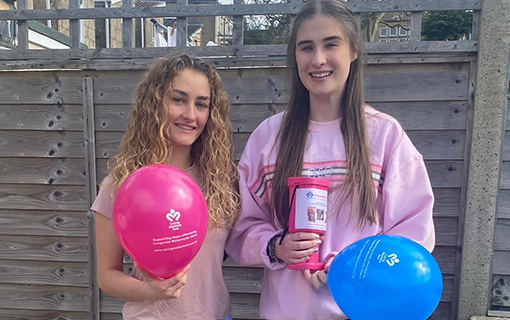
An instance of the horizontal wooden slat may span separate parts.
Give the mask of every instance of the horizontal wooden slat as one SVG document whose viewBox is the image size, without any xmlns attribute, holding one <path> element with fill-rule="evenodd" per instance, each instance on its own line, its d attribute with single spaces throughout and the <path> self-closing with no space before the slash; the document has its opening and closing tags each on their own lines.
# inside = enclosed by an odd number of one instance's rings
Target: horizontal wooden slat
<svg viewBox="0 0 510 320">
<path fill-rule="evenodd" d="M 80 287 L 89 287 L 89 267 L 88 263 L 56 262 L 36 261 L 4 260 L 0 260 L 0 283 L 9 284 L 49 285 Z"/>
<path fill-rule="evenodd" d="M 495 250 L 493 255 L 492 264 L 492 274 L 495 275 L 503 275 L 510 276 L 510 251 L 499 251 Z"/>
<path fill-rule="evenodd" d="M 66 211 L 16 210 L 0 210 L 0 234 L 5 235 L 29 235 L 52 236 L 79 237 L 88 237 L 88 225 L 87 212 L 83 211 Z"/>
<path fill-rule="evenodd" d="M 85 211 L 89 209 L 86 197 L 86 186 L 55 186 L 33 185 L 10 185 L 0 184 L 0 209 L 43 210 Z"/>
<path fill-rule="evenodd" d="M 433 101 L 429 102 L 367 102 L 378 110 L 391 115 L 399 121 L 405 130 L 458 130 L 466 128 L 466 122 L 467 102 L 459 101 Z M 286 104 L 233 104 L 231 107 L 230 117 L 232 122 L 234 132 L 251 132 L 264 120 L 269 117 L 286 109 Z M 95 106 L 95 126 L 97 131 L 125 131 L 127 127 L 130 105 L 106 104 L 99 104 Z"/>
<path fill-rule="evenodd" d="M 284 60 L 286 55 L 286 45 L 243 45 L 239 46 L 214 46 L 159 48 L 121 48 L 73 49 L 66 50 L 58 49 L 34 50 L 23 51 L 19 50 L 3 50 L 2 55 L 3 62 L 0 62 L 0 70 L 12 70 L 17 65 L 19 60 L 41 60 L 34 68 L 44 68 L 47 63 L 54 68 L 61 69 L 66 65 L 65 61 L 79 59 L 84 61 L 78 64 L 69 65 L 81 69 L 89 69 L 90 64 L 85 60 L 113 59 L 134 59 L 159 57 L 175 51 L 184 52 L 197 56 L 210 58 L 217 57 L 223 59 L 227 58 L 256 57 L 270 57 L 274 60 Z M 413 54 L 476 53 L 478 49 L 478 41 L 467 40 L 467 41 L 394 42 L 390 43 L 376 42 L 366 43 L 366 50 L 368 54 Z M 64 62 L 59 65 L 55 65 L 55 60 Z M 7 62 L 13 60 L 17 62 Z"/>
<path fill-rule="evenodd" d="M 502 161 L 510 161 L 510 131 L 505 131 L 503 141 L 502 157 Z"/>
<path fill-rule="evenodd" d="M 182 6 L 131 8 L 101 8 L 89 9 L 85 8 L 76 10 L 71 9 L 49 10 L 10 10 L 5 13 L 0 13 L 0 20 L 33 20 L 42 19 L 46 20 L 55 19 L 97 19 L 120 18 L 145 18 L 173 16 L 178 17 L 222 16 L 243 15 L 293 14 L 297 14 L 303 5 L 297 2 L 290 3 L 253 4 Z M 447 2 L 414 0 L 405 2 L 394 0 L 387 0 L 380 4 L 360 1 L 350 1 L 349 6 L 356 12 L 377 12 L 424 11 L 468 10 L 481 9 L 480 1 L 471 0 L 451 0 Z"/>
<path fill-rule="evenodd" d="M 464 159 L 465 131 L 409 131 L 407 133 L 411 140 L 418 150 L 423 156 L 425 160 L 435 160 L 444 159 L 453 160 Z"/>
<path fill-rule="evenodd" d="M 83 132 L 67 131 L 0 131 L 0 157 L 40 157 L 55 158 L 59 157 L 84 158 L 84 137 Z"/>
<path fill-rule="evenodd" d="M 506 190 L 510 189 L 510 161 L 503 161 L 501 166 L 500 183 L 500 189 L 506 189 Z"/>
<path fill-rule="evenodd" d="M 1 158 L 0 161 L 0 183 L 6 184 L 10 183 L 29 184 L 67 185 L 86 185 L 85 168 L 84 170 L 85 162 L 83 159 L 77 159 L 69 158 L 65 159 L 37 158 L 22 158 Z"/>
<path fill-rule="evenodd" d="M 438 306 L 431 316 L 427 319 L 430 320 L 450 320 L 452 319 L 451 310 L 451 302 L 440 302 Z"/>
<path fill-rule="evenodd" d="M 433 188 L 450 188 L 461 187 L 462 179 L 463 161 L 449 161 L 429 160 L 425 162 L 430 180 Z"/>
<path fill-rule="evenodd" d="M 15 104 L 19 103 L 23 105 L 32 104 L 52 104 L 56 105 L 73 104 L 82 104 L 82 82 L 81 77 L 64 72 L 15 72 L 1 75 L 0 80 L 0 87 L 2 94 L 2 104 Z"/>
<path fill-rule="evenodd" d="M 2 259 L 34 261 L 32 260 L 51 261 L 88 262 L 89 247 L 87 238 L 63 237 L 26 236 L 18 236 L 0 235 L 0 256 Z"/>
<path fill-rule="evenodd" d="M 60 311 L 56 310 L 52 311 L 46 310 L 37 310 L 15 309 L 6 309 L 0 308 L 0 319 L 19 320 L 90 320 L 90 311 L 82 312 Z"/>
<path fill-rule="evenodd" d="M 0 104 L 0 127 L 4 130 L 83 130 L 83 107 L 80 105 L 61 105 L 55 104 L 51 105 L 8 105 Z"/>
<path fill-rule="evenodd" d="M 419 65 L 408 68 L 404 65 L 396 65 L 368 68 L 365 79 L 366 89 L 366 100 L 383 102 L 392 101 L 426 101 L 447 100 L 452 101 L 467 100 L 468 90 L 467 80 L 469 75 L 468 64 L 459 64 L 457 65 Z M 220 73 L 225 89 L 229 95 L 232 104 L 286 103 L 288 99 L 288 91 L 285 73 L 282 68 L 265 68 L 263 69 L 221 70 Z M 110 73 L 106 72 L 97 72 L 94 81 L 94 101 L 99 104 L 130 104 L 141 72 Z"/>
<path fill-rule="evenodd" d="M 510 219 L 510 190 L 499 190 L 498 194 L 497 207 L 498 212 L 497 213 L 497 217 L 500 218 Z"/>
<path fill-rule="evenodd" d="M 496 220 L 496 224 L 494 232 L 494 250 L 501 251 L 510 251 L 510 219 L 501 219 L 501 218 Z M 510 269 L 510 265 L 508 265 L 509 270 Z"/>
<path fill-rule="evenodd" d="M 150 51 L 154 50 L 152 56 L 144 55 L 145 58 L 130 57 L 128 64 L 124 59 L 96 59 L 91 57 L 75 60 L 66 60 L 68 55 L 59 55 L 50 60 L 37 60 L 45 57 L 39 53 L 38 57 L 30 60 L 0 60 L 0 70 L 19 70 L 36 69 L 40 70 L 55 69 L 95 70 L 100 71 L 112 70 L 116 72 L 126 70 L 146 70 L 148 66 L 155 59 L 162 56 L 177 48 L 143 48 Z M 416 46 L 412 48 L 413 52 L 404 53 L 400 52 L 395 52 L 390 55 L 378 52 L 382 49 L 388 50 L 388 48 L 377 47 L 378 43 L 368 43 L 368 55 L 366 61 L 367 65 L 380 64 L 419 64 L 442 63 L 459 63 L 476 61 L 476 45 L 470 44 L 474 47 L 467 53 L 461 53 L 453 51 L 436 53 L 430 52 L 417 55 L 415 50 L 436 50 L 437 45 L 444 49 L 446 43 L 450 51 L 458 48 L 458 40 L 457 41 L 440 42 L 435 46 L 430 46 L 431 42 L 427 42 L 428 46 Z M 217 55 L 204 57 L 209 60 L 219 69 L 265 67 L 285 66 L 285 48 L 281 47 L 277 55 L 265 56 L 225 56 Z M 110 49 L 119 52 L 119 58 L 123 55 L 133 55 L 134 53 L 128 49 Z M 177 49 L 192 50 L 199 50 L 205 48 L 209 51 L 211 47 L 186 47 Z M 394 43 L 399 50 L 411 50 L 408 45 L 404 47 L 398 43 Z M 201 52 L 188 51 L 196 55 Z M 38 52 L 29 52 L 34 55 Z M 56 52 L 61 53 L 62 49 Z M 452 46 L 452 42 L 457 43 Z"/>
<path fill-rule="evenodd" d="M 465 131 L 409 131 L 408 135 L 419 151 L 423 155 L 425 160 L 461 160 L 464 156 L 464 147 Z M 118 152 L 118 146 L 123 133 L 120 132 L 97 132 L 96 137 L 96 153 L 98 158 L 109 158 Z M 235 152 L 236 160 L 239 160 L 250 133 L 235 133 L 234 138 Z"/>
<path fill-rule="evenodd" d="M 435 217 L 434 220 L 436 239 L 436 246 L 445 246 L 456 247 L 458 240 L 458 219 L 450 217 Z"/>
<path fill-rule="evenodd" d="M 232 293 L 260 293 L 261 286 L 264 269 L 259 267 L 223 267 L 224 280 L 227 286 L 227 289 Z"/>
<path fill-rule="evenodd" d="M 0 284 L 0 308 L 5 308 L 27 310 L 48 310 L 71 311 L 78 311 L 85 312 L 89 311 L 90 303 L 89 294 L 90 292 L 88 288 L 49 286 L 23 285 Z"/>
<path fill-rule="evenodd" d="M 258 309 L 260 296 L 259 294 L 239 293 L 233 293 L 230 295 L 230 299 L 232 307 L 232 314 L 233 318 L 242 319 L 259 319 L 259 311 Z"/>
</svg>

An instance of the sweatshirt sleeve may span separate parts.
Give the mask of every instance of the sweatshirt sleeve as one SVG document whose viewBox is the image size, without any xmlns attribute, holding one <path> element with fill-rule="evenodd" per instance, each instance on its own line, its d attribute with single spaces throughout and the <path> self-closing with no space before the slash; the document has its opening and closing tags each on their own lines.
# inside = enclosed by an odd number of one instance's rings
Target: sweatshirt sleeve
<svg viewBox="0 0 510 320">
<path fill-rule="evenodd" d="M 383 174 L 382 192 L 378 195 L 378 211 L 382 219 L 383 233 L 403 236 L 411 239 L 419 243 L 432 253 L 435 243 L 435 232 L 433 220 L 433 212 L 434 196 L 426 168 L 422 157 L 412 144 L 406 134 L 402 133 L 401 139 L 389 164 Z"/>
<path fill-rule="evenodd" d="M 275 227 L 269 205 L 268 198 L 268 183 L 265 178 L 271 175 L 273 166 L 267 165 L 270 154 L 268 146 L 272 140 L 271 129 L 278 126 L 273 123 L 269 124 L 267 119 L 263 124 L 256 129 L 248 141 L 238 166 L 239 178 L 239 190 L 241 198 L 241 214 L 236 224 L 232 230 L 227 241 L 225 250 L 235 263 L 246 265 L 256 265 L 265 266 L 270 269 L 278 269 L 284 267 L 284 263 L 271 262 L 267 254 L 266 249 L 269 242 L 275 235 L 281 234 L 282 230 Z"/>
<path fill-rule="evenodd" d="M 250 191 L 246 183 L 246 179 L 249 169 L 241 165 L 238 168 L 240 177 L 239 188 L 242 201 L 241 208 L 241 214 L 226 243 L 226 251 L 233 261 L 242 265 L 262 265 L 272 269 L 279 269 L 285 265 L 281 263 L 271 262 L 266 252 L 266 249 L 269 242 L 275 235 L 281 234 L 281 230 L 276 230 L 271 222 L 271 216 L 268 203 L 264 202 Z"/>
</svg>

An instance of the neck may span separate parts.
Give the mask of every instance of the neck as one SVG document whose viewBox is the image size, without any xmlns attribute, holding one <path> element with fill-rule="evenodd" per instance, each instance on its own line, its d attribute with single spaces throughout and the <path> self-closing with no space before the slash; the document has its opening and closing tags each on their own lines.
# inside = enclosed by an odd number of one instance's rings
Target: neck
<svg viewBox="0 0 510 320">
<path fill-rule="evenodd" d="M 340 118 L 341 114 L 340 105 L 341 97 L 334 97 L 330 96 L 322 97 L 314 96 L 310 95 L 310 119 L 314 121 L 322 122 L 326 122 L 336 120 Z"/>
<path fill-rule="evenodd" d="M 169 160 L 168 164 L 179 169 L 184 170 L 189 168 L 192 164 L 191 152 L 191 148 L 185 148 L 187 149 L 179 148 L 174 148 L 172 151 L 172 155 Z"/>
</svg>

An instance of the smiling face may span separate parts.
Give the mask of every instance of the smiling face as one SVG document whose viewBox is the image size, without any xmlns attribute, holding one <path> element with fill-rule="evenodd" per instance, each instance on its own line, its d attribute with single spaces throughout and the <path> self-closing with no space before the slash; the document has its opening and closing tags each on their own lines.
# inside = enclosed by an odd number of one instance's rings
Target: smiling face
<svg viewBox="0 0 510 320">
<path fill-rule="evenodd" d="M 350 69 L 350 63 L 357 58 L 355 53 L 351 49 L 347 35 L 344 31 L 341 24 L 327 16 L 318 14 L 303 22 L 300 27 L 297 33 L 295 54 L 299 77 L 304 86 L 309 92 L 311 101 L 315 100 L 320 101 L 326 99 L 340 103 L 339 102 L 341 98 Z"/>
<path fill-rule="evenodd" d="M 172 95 L 169 99 L 168 104 L 171 118 L 170 127 L 171 125 L 170 138 L 174 152 L 190 152 L 192 144 L 196 141 L 203 131 L 209 118 L 211 98 L 211 89 L 207 77 L 203 74 L 197 71 L 190 69 L 184 69 L 175 77 L 172 83 Z"/>
</svg>

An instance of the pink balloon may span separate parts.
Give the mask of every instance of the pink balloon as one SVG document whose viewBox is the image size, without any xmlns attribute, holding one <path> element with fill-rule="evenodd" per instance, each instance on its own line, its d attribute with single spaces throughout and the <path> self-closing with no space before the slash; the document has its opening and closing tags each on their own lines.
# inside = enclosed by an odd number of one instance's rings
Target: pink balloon
<svg viewBox="0 0 510 320">
<path fill-rule="evenodd" d="M 120 243 L 124 249 L 140 268 L 155 277 L 166 279 L 172 277 L 189 264 L 198 252 L 204 240 L 208 225 L 208 214 L 206 202 L 199 187 L 193 179 L 184 172 L 171 166 L 162 164 L 152 164 L 141 168 L 131 173 L 121 185 L 114 200 L 113 215 L 113 224 Z"/>
</svg>

